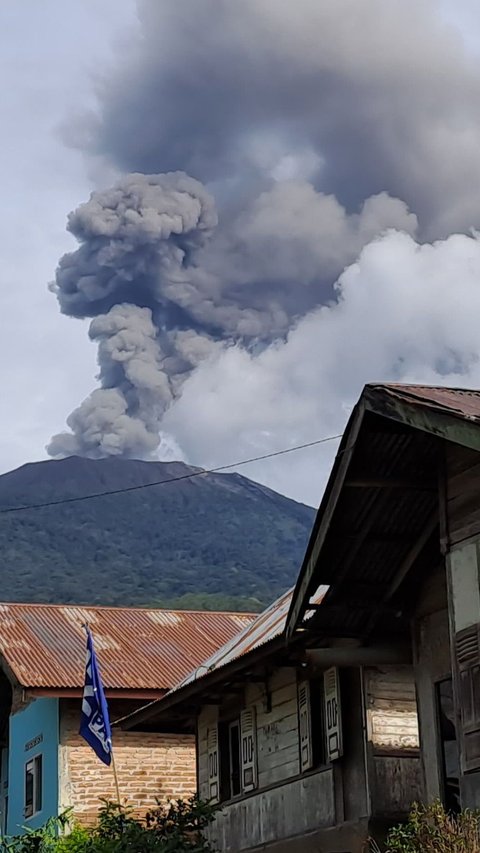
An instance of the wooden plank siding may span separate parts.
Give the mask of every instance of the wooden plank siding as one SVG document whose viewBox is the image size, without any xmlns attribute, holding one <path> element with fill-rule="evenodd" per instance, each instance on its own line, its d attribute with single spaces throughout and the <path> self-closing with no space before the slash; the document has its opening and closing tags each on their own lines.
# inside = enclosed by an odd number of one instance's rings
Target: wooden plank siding
<svg viewBox="0 0 480 853">
<path fill-rule="evenodd" d="M 422 748 L 422 770 L 425 801 L 430 802 L 443 796 L 443 787 L 436 701 L 435 696 L 435 684 L 451 675 L 451 660 L 446 578 L 444 569 L 441 567 L 428 577 L 419 591 L 415 609 L 413 625 L 414 667 L 415 672 L 420 736 Z"/>
<path fill-rule="evenodd" d="M 208 757 L 207 738 L 209 726 L 216 723 L 218 718 L 218 709 L 214 706 L 204 706 L 199 717 L 197 732 L 197 784 L 199 796 L 204 799 L 209 799 Z"/>
<path fill-rule="evenodd" d="M 447 445 L 446 454 L 446 493 L 448 536 L 450 544 L 454 545 L 470 537 L 480 535 L 480 453 L 457 445 Z"/>
<path fill-rule="evenodd" d="M 334 802 L 332 770 L 328 769 L 304 778 L 288 781 L 284 784 L 231 803 L 219 813 L 215 821 L 206 833 L 215 848 L 227 853 L 254 849 L 263 849 L 263 845 L 269 845 L 283 840 L 302 836 L 315 830 L 333 826 L 335 822 L 335 806 Z"/>
<path fill-rule="evenodd" d="M 247 684 L 242 698 L 238 704 L 238 714 L 241 707 L 254 706 L 256 710 L 257 728 L 258 787 L 263 788 L 298 774 L 300 769 L 299 764 L 298 720 L 296 674 L 293 668 L 278 669 L 269 680 L 271 711 L 267 710 L 265 686 L 259 683 Z M 218 709 L 213 706 L 204 706 L 199 716 L 198 727 L 198 775 L 200 796 L 205 796 L 208 789 L 208 765 L 207 734 L 209 725 L 217 721 L 219 717 Z"/>
<path fill-rule="evenodd" d="M 419 747 L 419 734 L 413 666 L 366 667 L 364 673 L 367 710 L 367 724 L 372 812 L 377 816 L 387 817 L 405 814 L 409 809 L 413 801 L 421 796 L 422 786 Z"/>
<path fill-rule="evenodd" d="M 276 670 L 269 682 L 271 712 L 267 710 L 265 686 L 257 684 L 247 686 L 245 696 L 246 706 L 255 704 L 257 719 L 257 737 L 258 779 L 259 787 L 263 788 L 300 773 L 296 671 L 292 667 Z"/>
<path fill-rule="evenodd" d="M 419 744 L 418 722 L 413 668 L 408 666 L 365 668 L 367 704 L 367 713 L 369 737 L 374 753 L 401 753 L 405 750 L 418 750 Z"/>
<path fill-rule="evenodd" d="M 239 715 L 242 708 L 255 707 L 256 725 L 258 786 L 256 790 L 224 803 L 208 833 L 208 838 L 222 851 L 242 851 L 283 839 L 298 837 L 323 827 L 332 827 L 335 823 L 335 806 L 333 772 L 330 767 L 300 775 L 299 731 L 296 669 L 286 667 L 277 669 L 270 675 L 267 684 L 257 681 L 245 685 L 242 695 L 237 696 L 233 709 L 226 698 L 221 707 L 204 706 L 198 718 L 198 771 L 200 796 L 205 797 L 208 791 L 208 765 L 207 734 L 209 725 L 231 713 Z"/>
</svg>

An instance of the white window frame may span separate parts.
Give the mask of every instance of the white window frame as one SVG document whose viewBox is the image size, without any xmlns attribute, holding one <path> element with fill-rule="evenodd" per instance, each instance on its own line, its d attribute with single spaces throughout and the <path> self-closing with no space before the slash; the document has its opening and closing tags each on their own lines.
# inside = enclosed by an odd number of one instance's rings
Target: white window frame
<svg viewBox="0 0 480 853">
<path fill-rule="evenodd" d="M 43 753 L 38 753 L 28 758 L 24 765 L 24 819 L 29 820 L 41 813 L 43 807 Z M 27 813 L 30 807 L 27 803 L 27 772 L 30 765 L 32 765 L 33 773 L 32 771 L 33 786 L 32 795 L 31 812 Z M 40 788 L 40 803 L 38 803 L 38 790 Z M 40 778 L 40 787 L 39 785 L 39 777 Z"/>
<path fill-rule="evenodd" d="M 326 758 L 329 763 L 339 759 L 343 756 L 343 733 L 339 671 L 337 667 L 331 667 L 323 672 L 324 686 L 325 729 L 326 739 Z"/>
<path fill-rule="evenodd" d="M 207 730 L 207 751 L 208 773 L 208 800 L 212 803 L 217 803 L 220 799 L 220 783 L 219 762 L 220 758 L 219 751 L 218 723 L 209 726 Z"/>
<path fill-rule="evenodd" d="M 256 706 L 252 705 L 242 710 L 240 717 L 240 753 L 241 775 L 241 789 L 242 793 L 248 793 L 258 788 L 257 742 Z M 250 781 L 245 781 L 248 773 Z"/>
<path fill-rule="evenodd" d="M 310 682 L 307 680 L 297 683 L 297 711 L 298 715 L 299 749 L 300 773 L 305 772 L 313 767 L 312 717 L 311 706 L 311 697 Z"/>
</svg>

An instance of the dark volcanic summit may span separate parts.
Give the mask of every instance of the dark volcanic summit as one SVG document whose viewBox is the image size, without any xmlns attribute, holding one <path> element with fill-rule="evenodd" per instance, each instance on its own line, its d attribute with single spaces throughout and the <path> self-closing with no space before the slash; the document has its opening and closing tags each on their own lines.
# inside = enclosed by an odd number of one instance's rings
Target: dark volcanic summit
<svg viewBox="0 0 480 853">
<path fill-rule="evenodd" d="M 173 483 L 85 501 L 0 515 L 1 593 L 1 600 L 129 605 L 160 605 L 223 609 L 247 609 L 263 607 L 295 581 L 313 520 L 315 511 L 235 473 L 207 474 Z M 97 492 L 121 489 L 184 476 L 198 470 L 179 462 L 163 463 L 111 458 L 98 460 L 70 457 L 62 460 L 32 463 L 0 476 L 0 508 L 53 501 Z"/>
</svg>

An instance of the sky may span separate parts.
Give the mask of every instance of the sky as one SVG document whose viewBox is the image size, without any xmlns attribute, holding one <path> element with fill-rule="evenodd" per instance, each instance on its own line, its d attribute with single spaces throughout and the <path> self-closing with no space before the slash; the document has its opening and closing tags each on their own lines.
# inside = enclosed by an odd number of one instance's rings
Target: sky
<svg viewBox="0 0 480 853">
<path fill-rule="evenodd" d="M 140 455 L 214 467 L 340 433 L 365 382 L 406 381 L 480 388 L 480 192 L 480 11 L 477 3 L 418 0 L 298 0 L 249 0 L 233 5 L 223 0 L 166 0 L 160 5 L 150 0 L 49 0 L 7 1 L 0 6 L 0 58 L 2 73 L 0 264 L 2 399 L 1 471 L 61 453 Z M 335 441 L 238 469 L 284 494 L 317 506 L 335 451 Z M 92 295 L 106 268 L 116 272 L 98 299 Z M 131 228 L 132 196 L 143 211 L 142 228 Z M 180 171 L 174 179 L 142 177 Z M 66 215 L 77 209 L 69 234 Z"/>
</svg>

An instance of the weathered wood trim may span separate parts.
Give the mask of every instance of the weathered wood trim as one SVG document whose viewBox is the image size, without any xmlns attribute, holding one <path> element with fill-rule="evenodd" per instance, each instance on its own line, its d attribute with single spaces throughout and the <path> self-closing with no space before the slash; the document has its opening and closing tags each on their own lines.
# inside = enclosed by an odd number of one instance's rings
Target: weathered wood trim
<svg viewBox="0 0 480 853">
<path fill-rule="evenodd" d="M 348 647 L 330 647 L 306 650 L 305 657 L 308 665 L 314 668 L 324 668 L 328 666 L 358 666 L 390 664 L 410 664 L 412 660 L 411 645 L 402 645 L 387 647 L 374 646 Z"/>
<path fill-rule="evenodd" d="M 430 537 L 438 524 L 438 510 L 435 511 L 426 523 L 422 532 L 408 553 L 395 576 L 385 596 L 385 601 L 389 601 L 393 596 L 405 578 L 414 563 L 427 543 Z"/>
<path fill-rule="evenodd" d="M 376 390 L 367 386 L 363 393 L 362 398 L 366 410 L 446 440 L 480 452 L 480 428 L 478 424 L 453 413 L 448 413 L 442 410 L 421 402 L 417 404 L 402 400 L 393 394 L 387 396 L 385 392 L 389 389 Z"/>
<path fill-rule="evenodd" d="M 372 777 L 372 757 L 370 745 L 371 739 L 371 728 L 370 719 L 367 710 L 367 700 L 366 677 L 365 667 L 360 667 L 360 683 L 362 714 L 363 740 L 364 750 L 365 786 L 367 806 L 367 815 L 370 816 L 372 812 L 371 786 L 370 781 Z"/>
<path fill-rule="evenodd" d="M 448 509 L 448 493 L 447 464 L 445 447 L 442 447 L 438 468 L 438 490 L 439 508 L 440 550 L 443 556 L 448 552 L 450 542 L 449 528 Z"/>
<path fill-rule="evenodd" d="M 332 771 L 333 764 L 325 764 L 303 772 L 288 776 L 278 780 L 270 784 L 261 786 L 250 792 L 245 793 L 241 795 L 241 800 L 243 801 L 259 795 L 268 791 L 287 786 L 293 783 L 313 776 Z M 239 802 L 239 797 L 221 801 L 222 808 Z"/>
<path fill-rule="evenodd" d="M 399 489 L 406 490 L 435 492 L 437 487 L 436 483 L 430 480 L 426 481 L 417 480 L 385 479 L 375 479 L 364 479 L 346 480 L 344 483 L 344 488 Z"/>
<path fill-rule="evenodd" d="M 352 414 L 350 424 L 347 428 L 333 467 L 330 481 L 332 485 L 329 492 L 327 487 L 327 492 L 317 515 L 318 527 L 315 523 L 311 541 L 307 549 L 308 557 L 302 568 L 295 588 L 286 622 L 286 635 L 289 639 L 299 625 L 308 606 L 307 598 L 309 589 L 319 556 L 337 504 L 356 444 L 357 439 L 363 420 L 365 412 L 364 402 L 360 401 L 355 408 Z"/>
</svg>

